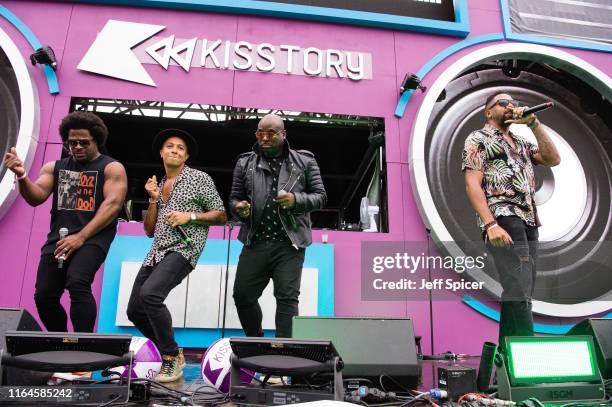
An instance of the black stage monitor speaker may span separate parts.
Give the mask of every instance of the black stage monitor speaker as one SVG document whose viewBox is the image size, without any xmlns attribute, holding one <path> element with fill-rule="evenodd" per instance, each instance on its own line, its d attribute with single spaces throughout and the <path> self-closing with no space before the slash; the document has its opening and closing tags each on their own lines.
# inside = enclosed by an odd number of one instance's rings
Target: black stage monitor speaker
<svg viewBox="0 0 612 407">
<path fill-rule="evenodd" d="M 387 390 L 397 390 L 416 389 L 420 373 L 417 357 L 412 320 L 403 318 L 327 317 L 304 317 L 294 317 L 292 338 L 331 340 L 336 348 L 344 363 L 343 375 L 345 379 L 353 377 L 361 377 L 370 378 L 378 388 L 380 379 Z"/>
<path fill-rule="evenodd" d="M 19 308 L 0 308 L 0 350 L 6 351 L 6 342 L 5 335 L 7 331 L 41 331 L 40 326 L 33 317 L 27 310 Z M 36 372 L 24 369 L 8 367 L 3 370 L 3 377 L 0 378 L 0 383 L 7 385 L 34 385 L 45 384 L 52 374 L 44 372 Z"/>
<path fill-rule="evenodd" d="M 602 377 L 606 380 L 612 379 L 612 319 L 600 318 L 589 318 L 575 325 L 566 335 L 589 335 L 593 337 L 595 344 L 595 348 Z"/>
</svg>

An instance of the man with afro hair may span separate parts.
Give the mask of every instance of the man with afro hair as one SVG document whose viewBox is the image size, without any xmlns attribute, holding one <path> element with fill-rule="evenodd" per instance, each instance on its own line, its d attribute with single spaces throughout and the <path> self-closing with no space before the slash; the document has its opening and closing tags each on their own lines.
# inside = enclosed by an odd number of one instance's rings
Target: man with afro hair
<svg viewBox="0 0 612 407">
<path fill-rule="evenodd" d="M 108 131 L 103 121 L 93 113 L 76 111 L 63 118 L 59 127 L 61 138 L 69 154 L 66 158 L 45 163 L 40 171 L 39 177 L 34 181 L 29 178 L 23 162 L 18 156 L 15 147 L 10 148 L 5 157 L 5 166 L 14 173 L 21 196 L 32 206 L 41 205 L 53 194 L 52 202 L 50 230 L 42 249 L 37 273 L 34 298 L 40 318 L 48 331 L 67 332 L 67 313 L 59 302 L 64 290 L 68 290 L 70 297 L 70 318 L 75 332 L 93 332 L 97 313 L 97 308 L 91 287 L 95 274 L 104 260 L 116 232 L 117 218 L 124 201 L 127 189 L 127 177 L 123 164 L 99 152 L 107 140 Z M 60 236 L 60 232 L 66 232 L 65 236 Z"/>
</svg>

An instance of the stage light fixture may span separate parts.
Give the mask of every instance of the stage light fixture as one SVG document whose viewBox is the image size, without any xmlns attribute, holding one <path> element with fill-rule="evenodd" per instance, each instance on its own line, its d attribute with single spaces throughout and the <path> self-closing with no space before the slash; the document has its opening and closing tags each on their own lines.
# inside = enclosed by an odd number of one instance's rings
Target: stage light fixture
<svg viewBox="0 0 612 407">
<path fill-rule="evenodd" d="M 57 67 L 57 61 L 53 49 L 49 46 L 45 46 L 37 49 L 34 53 L 30 55 L 30 60 L 33 66 L 37 64 L 49 65 L 55 71 Z"/>
<path fill-rule="evenodd" d="M 413 90 L 418 89 L 422 92 L 426 91 L 427 87 L 423 86 L 419 77 L 415 74 L 408 72 L 405 76 L 400 87 L 400 94 L 403 94 L 407 90 Z"/>
<path fill-rule="evenodd" d="M 574 337 L 509 337 L 505 339 L 505 352 L 503 356 L 498 356 L 496 360 L 500 398 L 519 402 L 533 396 L 544 402 L 562 402 L 582 400 L 602 400 L 604 396 L 604 385 L 598 369 L 595 355 L 593 339 L 589 336 L 576 336 Z"/>
</svg>

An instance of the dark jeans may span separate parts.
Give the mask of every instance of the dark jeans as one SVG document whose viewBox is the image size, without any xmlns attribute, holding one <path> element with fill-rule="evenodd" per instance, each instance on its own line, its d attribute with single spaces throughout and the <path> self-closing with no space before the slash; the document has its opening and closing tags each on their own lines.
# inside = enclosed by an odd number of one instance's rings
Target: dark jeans
<svg viewBox="0 0 612 407">
<path fill-rule="evenodd" d="M 533 336 L 532 297 L 536 275 L 536 265 L 538 253 L 538 227 L 529 227 L 523 220 L 516 216 L 501 216 L 497 218 L 497 222 L 510 236 L 514 242 L 513 246 L 501 248 L 494 247 L 489 244 L 487 246 L 494 259 L 503 291 L 501 299 L 499 341 L 500 347 L 504 346 L 504 338 L 508 336 Z"/>
<path fill-rule="evenodd" d="M 75 332 L 93 332 L 97 313 L 97 306 L 91 290 L 91 285 L 97 272 L 104 260 L 106 255 L 101 248 L 91 245 L 85 245 L 72 254 L 64 263 L 62 268 L 58 269 L 58 263 L 53 254 L 42 254 L 38 268 L 36 280 L 34 297 L 39 315 L 47 331 L 67 332 L 67 314 L 60 302 L 61 297 L 66 288 L 70 294 L 70 318 Z"/>
<path fill-rule="evenodd" d="M 162 355 L 178 356 L 178 346 L 175 340 L 170 312 L 165 305 L 164 301 L 172 289 L 178 285 L 192 270 L 191 263 L 180 254 L 175 252 L 169 252 L 159 263 L 152 267 L 146 266 L 141 267 L 135 279 L 127 309 L 127 315 L 130 321 L 148 338 L 154 342 Z"/>
<path fill-rule="evenodd" d="M 292 325 L 292 317 L 298 315 L 298 299 L 300 291 L 301 273 L 304 260 L 305 249 L 296 249 L 286 242 L 270 242 L 264 241 L 254 243 L 251 247 L 244 246 L 241 252 L 237 269 L 233 295 L 241 324 L 247 336 L 263 336 L 262 323 L 262 313 L 258 300 L 271 278 L 274 285 L 274 295 L 276 299 L 276 312 L 275 321 L 277 337 L 291 337 Z"/>
</svg>

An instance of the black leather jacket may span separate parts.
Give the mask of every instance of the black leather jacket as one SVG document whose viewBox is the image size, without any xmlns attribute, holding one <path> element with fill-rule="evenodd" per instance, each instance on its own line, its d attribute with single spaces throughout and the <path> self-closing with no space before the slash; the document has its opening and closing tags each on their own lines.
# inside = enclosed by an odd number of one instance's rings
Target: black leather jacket
<svg viewBox="0 0 612 407">
<path fill-rule="evenodd" d="M 305 248 L 312 243 L 310 211 L 323 208 L 327 201 L 327 197 L 320 174 L 320 170 L 312 153 L 305 150 L 291 150 L 286 139 L 283 147 L 285 158 L 281 167 L 278 182 L 278 191 L 283 190 L 294 193 L 295 199 L 295 206 L 289 210 L 278 209 L 283 226 L 292 243 L 298 247 Z M 265 204 L 271 189 L 272 173 L 257 144 L 254 145 L 253 151 L 240 155 L 234 170 L 229 205 L 231 213 L 243 222 L 238 237 L 241 242 L 247 246 L 251 244 L 257 226 L 261 220 Z M 248 201 L 251 205 L 251 216 L 246 220 L 242 220 L 237 214 L 236 205 L 243 200 Z"/>
</svg>

